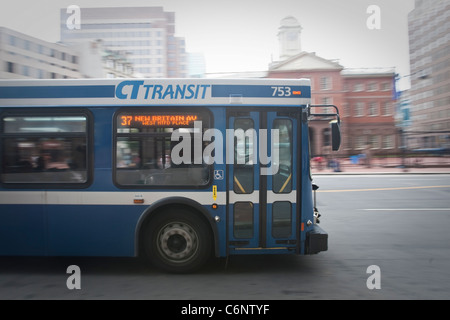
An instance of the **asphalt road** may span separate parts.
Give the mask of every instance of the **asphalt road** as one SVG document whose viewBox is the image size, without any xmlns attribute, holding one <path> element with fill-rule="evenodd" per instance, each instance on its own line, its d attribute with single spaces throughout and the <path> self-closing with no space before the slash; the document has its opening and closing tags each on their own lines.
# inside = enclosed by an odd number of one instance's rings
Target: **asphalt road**
<svg viewBox="0 0 450 320">
<path fill-rule="evenodd" d="M 450 299 L 450 175 L 386 175 L 356 176 L 315 176 L 315 182 L 321 187 L 317 194 L 318 206 L 322 215 L 321 225 L 329 234 L 329 250 L 313 256 L 232 256 L 226 265 L 224 259 L 214 260 L 200 273 L 188 275 L 178 275 L 166 274 L 149 268 L 136 259 L 98 258 L 0 258 L 0 299 L 177 299 L 263 300 L 322 299 Z M 80 289 L 68 290 L 66 283 L 71 275 L 66 272 L 69 265 L 80 266 Z M 379 288 L 368 289 L 368 284 Z"/>
</svg>

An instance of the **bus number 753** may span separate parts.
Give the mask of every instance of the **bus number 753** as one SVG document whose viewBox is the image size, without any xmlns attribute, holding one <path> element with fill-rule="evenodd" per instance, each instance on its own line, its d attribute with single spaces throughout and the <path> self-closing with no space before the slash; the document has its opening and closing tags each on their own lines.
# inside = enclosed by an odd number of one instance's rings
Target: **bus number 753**
<svg viewBox="0 0 450 320">
<path fill-rule="evenodd" d="M 270 88 L 273 89 L 272 96 L 274 96 L 283 97 L 281 96 L 287 97 L 291 96 L 291 87 L 286 86 L 284 87 L 275 86 Z"/>
</svg>

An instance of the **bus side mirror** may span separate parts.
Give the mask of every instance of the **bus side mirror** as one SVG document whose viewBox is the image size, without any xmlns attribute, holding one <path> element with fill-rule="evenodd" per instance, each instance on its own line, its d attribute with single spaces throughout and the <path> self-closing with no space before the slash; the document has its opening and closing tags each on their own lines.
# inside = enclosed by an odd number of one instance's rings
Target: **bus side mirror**
<svg viewBox="0 0 450 320">
<path fill-rule="evenodd" d="M 331 121 L 331 131 L 332 147 L 332 151 L 338 151 L 340 147 L 341 141 L 340 125 L 337 121 L 333 121 L 332 123 Z"/>
</svg>

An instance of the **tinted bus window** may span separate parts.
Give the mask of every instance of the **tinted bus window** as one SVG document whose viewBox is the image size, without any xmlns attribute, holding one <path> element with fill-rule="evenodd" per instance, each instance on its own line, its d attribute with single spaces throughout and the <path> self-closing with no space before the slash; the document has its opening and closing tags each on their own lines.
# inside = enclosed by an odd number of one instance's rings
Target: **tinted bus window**
<svg viewBox="0 0 450 320">
<path fill-rule="evenodd" d="M 123 111 L 116 114 L 115 165 L 116 169 L 115 178 L 116 183 L 121 186 L 173 186 L 200 187 L 208 185 L 210 180 L 210 166 L 204 163 L 203 151 L 206 144 L 202 142 L 203 132 L 210 128 L 210 118 L 209 113 L 202 111 L 190 112 L 182 111 L 150 111 L 146 110 Z"/>
<path fill-rule="evenodd" d="M 292 132 L 292 121 L 289 119 L 275 119 L 273 123 L 273 128 L 279 130 L 279 142 L 278 146 L 274 146 L 279 148 L 279 154 L 280 158 L 279 169 L 277 173 L 273 177 L 273 184 L 272 188 L 275 193 L 290 193 L 292 190 L 292 158 L 293 154 L 292 150 L 293 148 L 292 143 L 293 139 Z"/>
<path fill-rule="evenodd" d="M 254 121 L 250 118 L 239 118 L 235 120 L 234 126 L 235 130 L 241 130 L 244 132 L 243 139 L 238 139 L 235 137 L 234 147 L 235 145 L 234 156 L 234 179 L 233 177 L 234 185 L 234 192 L 238 194 L 248 194 L 254 192 L 254 156 L 253 152 L 254 148 L 253 141 L 250 134 L 245 134 L 254 131 Z"/>
<path fill-rule="evenodd" d="M 87 115 L 60 115 L 47 113 L 43 115 L 6 115 L 1 118 L 2 128 L 1 136 L 2 144 L 1 154 L 2 171 L 1 182 L 8 184 L 69 184 L 86 183 L 88 178 L 87 169 L 87 121 Z"/>
</svg>

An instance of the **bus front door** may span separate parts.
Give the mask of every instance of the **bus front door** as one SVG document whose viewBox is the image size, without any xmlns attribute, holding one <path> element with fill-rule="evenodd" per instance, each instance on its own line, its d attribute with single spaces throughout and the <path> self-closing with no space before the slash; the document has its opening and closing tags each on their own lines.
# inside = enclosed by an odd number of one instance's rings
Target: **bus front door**
<svg viewBox="0 0 450 320">
<path fill-rule="evenodd" d="M 228 246 L 231 253 L 248 253 L 252 250 L 269 250 L 278 251 L 295 250 L 299 235 L 297 224 L 298 219 L 297 182 L 297 157 L 298 143 L 297 117 L 288 112 L 262 110 L 250 112 L 228 112 L 227 119 L 229 132 L 234 132 L 234 136 L 228 135 L 227 147 L 232 141 L 233 149 L 228 151 L 233 153 L 234 159 L 232 165 L 227 158 L 228 171 L 227 181 L 228 189 Z"/>
</svg>

